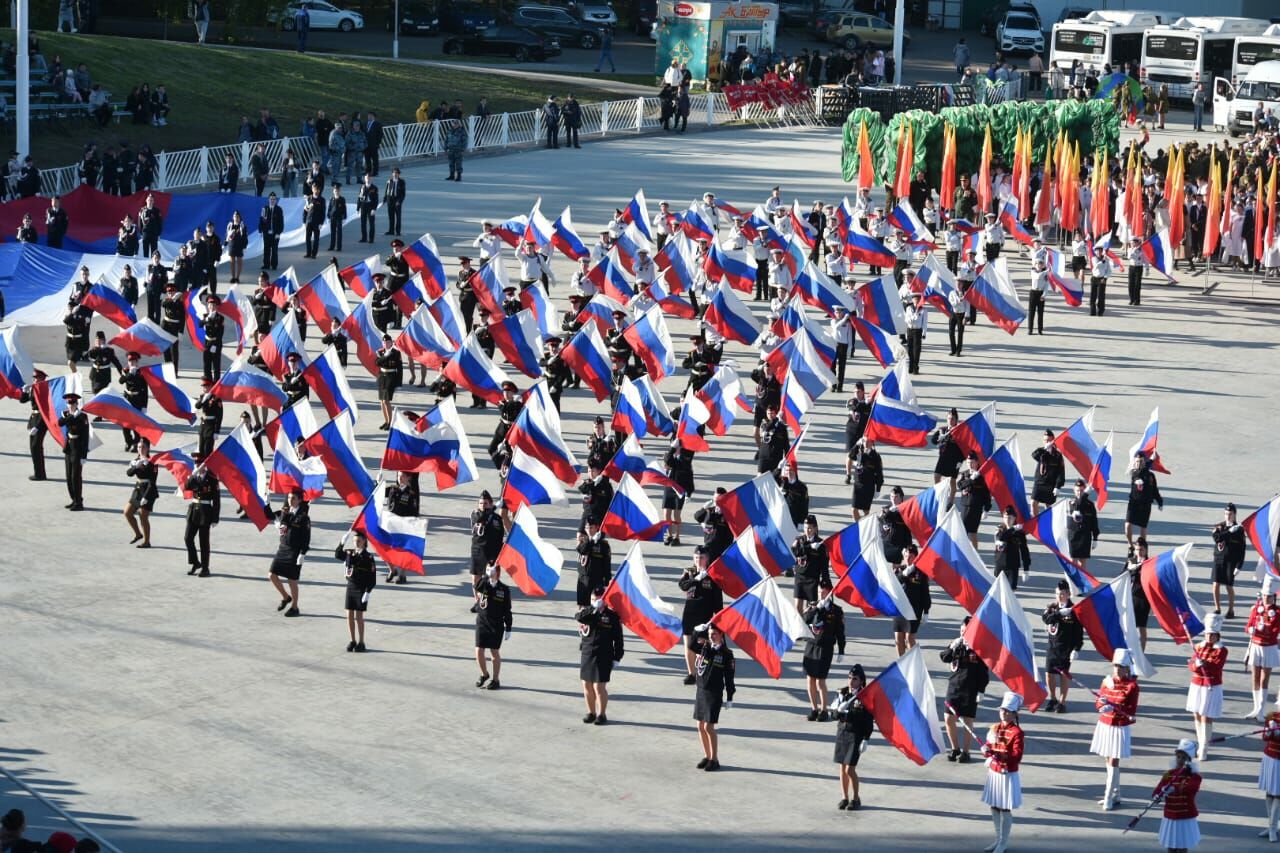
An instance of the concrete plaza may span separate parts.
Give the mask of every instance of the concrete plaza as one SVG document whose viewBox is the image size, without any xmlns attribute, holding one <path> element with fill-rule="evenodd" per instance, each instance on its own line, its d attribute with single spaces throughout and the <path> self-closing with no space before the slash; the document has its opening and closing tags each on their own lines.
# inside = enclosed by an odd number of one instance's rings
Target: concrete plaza
<svg viewBox="0 0 1280 853">
<path fill-rule="evenodd" d="M 608 728 L 583 726 L 571 573 L 577 505 L 536 508 L 543 534 L 572 557 L 558 591 L 545 601 L 517 596 L 514 634 L 503 650 L 502 691 L 477 691 L 467 574 L 468 513 L 482 487 L 497 490 L 497 476 L 483 453 L 497 416 L 465 408 L 461 407 L 482 474 L 480 482 L 422 499 L 430 520 L 428 574 L 371 596 L 366 655 L 346 654 L 342 569 L 331 553 L 354 514 L 330 494 L 313 506 L 313 549 L 304 569 L 300 619 L 281 619 L 265 577 L 277 537 L 236 520 L 229 501 L 214 534 L 213 578 L 188 578 L 181 540 L 184 508 L 164 473 L 150 551 L 136 551 L 119 513 L 130 491 L 118 429 L 107 425 L 86 474 L 86 513 L 68 516 L 57 448 L 48 440 L 51 483 L 28 483 L 24 405 L 0 406 L 0 472 L 10 533 L 0 567 L 0 658 L 3 662 L 0 764 L 49 795 L 118 848 L 129 851 L 505 849 L 739 849 L 980 850 L 991 837 L 981 763 L 913 765 L 877 735 L 861 763 L 863 811 L 840 812 L 831 724 L 809 723 L 797 649 L 776 682 L 739 652 L 738 701 L 721 718 L 721 773 L 709 777 L 693 768 L 700 755 L 680 651 L 659 656 L 633 635 L 613 679 Z M 998 439 L 1018 432 L 1026 471 L 1043 427 L 1064 428 L 1093 404 L 1101 436 L 1114 428 L 1117 460 L 1094 575 L 1113 577 L 1124 559 L 1125 451 L 1160 405 L 1165 509 L 1153 516 L 1152 553 L 1192 541 L 1193 595 L 1208 603 L 1209 531 L 1230 499 L 1246 514 L 1274 494 L 1278 459 L 1269 437 L 1278 412 L 1271 380 L 1280 369 L 1274 288 L 1227 276 L 1206 296 L 1200 276 L 1169 287 L 1149 273 L 1141 308 L 1126 307 L 1123 276 L 1112 281 L 1107 316 L 1096 319 L 1050 295 L 1045 337 L 1009 336 L 984 319 L 968 331 L 962 358 L 948 357 L 945 326 L 934 314 L 916 387 L 923 405 L 940 419 L 953 404 L 964 416 L 991 400 L 999 403 Z M 584 241 L 638 188 L 680 209 L 706 189 L 748 210 L 781 183 L 785 198 L 837 200 L 851 189 L 839 179 L 839 132 L 826 130 L 737 131 L 641 138 L 468 161 L 463 183 L 445 183 L 443 163 L 409 168 L 405 237 L 432 231 L 452 272 L 485 217 L 499 220 L 527 210 L 538 196 L 550 216 L 570 203 Z M 1133 759 L 1124 765 L 1124 808 L 1102 813 L 1103 762 L 1087 752 L 1095 716 L 1090 698 L 1073 690 L 1070 714 L 1022 715 L 1028 742 L 1011 848 L 1020 851 L 1155 849 L 1158 812 L 1122 836 L 1192 723 L 1185 711 L 1186 656 L 1153 621 L 1148 653 L 1160 671 L 1144 685 Z M 1203 850 L 1260 849 L 1264 809 L 1256 783 L 1260 743 L 1248 737 L 1211 751 L 1201 797 Z M 825 536 L 849 523 L 849 488 L 843 485 L 844 395 L 828 394 L 817 403 L 800 464 Z M 717 485 L 734 486 L 755 472 L 748 418 L 696 461 L 698 487 L 687 516 Z M 846 609 L 851 644 L 845 658 L 876 674 L 894 658 L 891 624 Z M 1231 649 L 1223 735 L 1249 731 L 1242 618 L 1227 623 L 1224 639 Z M 934 607 L 919 637 L 940 698 L 948 671 L 937 654 L 956 634 L 961 609 L 935 588 Z M 1033 543 L 1034 574 L 1018 591 L 1044 654 L 1043 609 L 1060 574 L 1051 555 Z M 700 534 L 689 522 L 681 549 L 644 546 L 658 593 L 679 607 L 678 575 Z M 363 412 L 356 428 L 365 460 L 376 470 L 382 442 L 373 385 L 353 358 L 351 375 Z M 887 449 L 886 480 L 911 494 L 932 482 L 933 452 Z M 583 390 L 564 397 L 565 436 L 580 449 L 599 406 Z M 60 373 L 62 329 L 27 329 L 21 337 L 41 367 Z M 848 377 L 874 384 L 883 373 L 859 344 Z M 1077 674 L 1095 686 L 1107 668 L 1087 642 Z M 570 265 L 558 258 L 552 297 L 563 311 Z M 371 253 L 348 227 L 344 265 Z M 283 259 L 307 278 L 320 268 L 293 249 Z M 197 356 L 186 351 L 181 383 L 195 395 Z M 1010 265 L 1025 301 L 1029 264 L 1017 257 Z M 161 447 L 193 441 L 194 432 L 175 426 Z M 981 554 L 991 561 L 994 515 L 983 527 Z M 415 390 L 397 401 L 421 411 L 431 397 Z M 1258 587 L 1243 582 L 1236 613 L 1245 613 Z M 743 347 L 729 347 L 745 376 L 755 360 Z M 683 357 L 690 323 L 676 321 L 672 333 Z M 672 401 L 686 382 L 680 374 L 660 386 Z M 979 713 L 981 733 L 995 718 L 990 697 Z M 0 788 L 0 811 L 27 801 Z M 614 542 L 615 568 L 627 548 Z"/>
</svg>

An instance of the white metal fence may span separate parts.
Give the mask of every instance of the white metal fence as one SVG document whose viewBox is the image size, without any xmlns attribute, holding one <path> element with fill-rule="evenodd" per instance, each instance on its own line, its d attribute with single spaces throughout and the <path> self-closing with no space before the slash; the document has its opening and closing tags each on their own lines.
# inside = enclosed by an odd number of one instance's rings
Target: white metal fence
<svg viewBox="0 0 1280 853">
<path fill-rule="evenodd" d="M 272 177 L 277 177 L 286 153 L 292 149 L 302 178 L 313 160 L 323 159 L 314 137 L 291 137 L 262 143 L 241 143 L 157 154 L 158 167 L 152 189 L 164 191 L 215 184 L 229 154 L 238 165 L 243 180 L 247 178 L 250 159 L 257 144 L 264 145 Z M 661 103 L 658 97 L 640 97 L 582 105 L 581 138 L 595 138 L 660 130 Z M 543 145 L 546 137 L 542 109 L 467 119 L 468 151 L 486 151 Z M 722 93 L 692 95 L 689 122 L 690 127 L 708 127 L 736 123 L 809 123 L 813 107 L 768 109 L 756 104 L 736 111 L 729 108 Z M 444 154 L 445 122 L 398 124 L 384 128 L 379 154 L 381 163 L 399 163 L 416 158 L 435 157 Z M 68 193 L 79 184 L 79 164 L 41 171 L 42 196 Z"/>
</svg>

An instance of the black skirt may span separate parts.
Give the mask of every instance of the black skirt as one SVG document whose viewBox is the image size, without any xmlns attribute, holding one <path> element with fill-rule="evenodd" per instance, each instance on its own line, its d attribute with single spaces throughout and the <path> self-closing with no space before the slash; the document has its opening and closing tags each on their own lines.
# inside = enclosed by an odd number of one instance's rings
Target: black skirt
<svg viewBox="0 0 1280 853">
<path fill-rule="evenodd" d="M 911 634 L 917 634 L 920 624 L 920 619 L 907 620 L 896 616 L 893 620 L 893 627 L 895 632 L 903 632 Z"/>
<path fill-rule="evenodd" d="M 874 484 L 870 484 L 863 485 L 855 485 L 853 491 L 852 502 L 853 508 L 863 512 L 868 512 L 874 500 L 876 492 Z"/>
<path fill-rule="evenodd" d="M 1070 652 L 1056 652 L 1052 649 L 1047 651 L 1046 656 L 1046 673 L 1051 674 L 1057 674 L 1059 670 L 1068 675 L 1070 674 L 1071 663 Z"/>
<path fill-rule="evenodd" d="M 1045 484 L 1038 484 L 1033 487 L 1032 500 L 1038 503 L 1050 505 L 1056 502 L 1056 491 L 1052 486 Z"/>
<path fill-rule="evenodd" d="M 1071 270 L 1073 274 L 1081 273 L 1087 269 L 1087 259 L 1083 257 L 1073 256 L 1071 262 Z"/>
<path fill-rule="evenodd" d="M 971 718 L 976 717 L 978 705 L 977 695 L 968 693 L 960 694 L 947 693 L 947 701 L 960 717 L 965 718 Z"/>
<path fill-rule="evenodd" d="M 298 564 L 299 554 L 291 549 L 281 548 L 271 563 L 270 572 L 278 577 L 295 581 L 299 579 L 301 566 Z"/>
<path fill-rule="evenodd" d="M 399 384 L 398 378 L 393 374 L 380 374 L 378 378 L 378 397 L 379 401 L 393 401 L 394 393 Z"/>
<path fill-rule="evenodd" d="M 78 362 L 84 359 L 87 354 L 87 349 L 82 348 L 80 345 L 68 343 L 65 348 L 68 362 Z"/>
<path fill-rule="evenodd" d="M 846 421 L 845 430 L 845 449 L 847 454 L 852 458 L 856 450 L 856 445 L 861 436 L 859 427 L 850 422 Z"/>
<path fill-rule="evenodd" d="M 682 496 L 674 489 L 670 487 L 666 487 L 664 491 L 662 506 L 663 510 L 670 510 L 677 511 L 682 510 L 686 500 L 686 496 Z"/>
<path fill-rule="evenodd" d="M 982 507 L 978 505 L 975 501 L 970 501 L 966 506 L 962 514 L 962 523 L 966 532 L 970 534 L 976 534 L 980 528 L 984 513 Z"/>
<path fill-rule="evenodd" d="M 717 724 L 724 697 L 719 693 L 713 694 L 698 688 L 695 698 L 695 706 L 693 717 L 697 721 L 713 724 Z"/>
<path fill-rule="evenodd" d="M 818 601 L 818 579 L 805 579 L 797 576 L 794 583 L 794 597 L 799 600 L 815 603 Z"/>
<path fill-rule="evenodd" d="M 1215 563 L 1213 574 L 1213 583 L 1228 586 L 1234 586 L 1235 571 L 1243 567 L 1243 560 L 1231 560 L 1227 559 L 1220 563 Z"/>
<path fill-rule="evenodd" d="M 345 609 L 350 611 L 363 612 L 367 611 L 367 602 L 363 600 L 365 592 L 362 588 L 348 584 L 345 596 Z"/>
<path fill-rule="evenodd" d="M 148 482 L 140 482 L 135 484 L 128 502 L 138 509 L 144 509 L 150 511 L 158 498 L 158 489 L 154 488 L 152 484 Z"/>
<path fill-rule="evenodd" d="M 494 630 L 485 626 L 477 625 L 475 632 L 475 648 L 490 649 L 496 650 L 501 648 L 503 637 L 503 632 L 499 630 Z"/>
<path fill-rule="evenodd" d="M 1140 597 L 1134 596 L 1133 601 L 1134 615 L 1136 627 L 1145 629 L 1147 628 L 1151 609 L 1149 601 L 1144 596 Z"/>
<path fill-rule="evenodd" d="M 1150 517 L 1152 504 L 1147 502 L 1135 501 L 1130 501 L 1127 506 L 1126 517 L 1126 522 L 1139 527 L 1147 528 Z"/>
<path fill-rule="evenodd" d="M 856 768 L 861 752 L 861 745 L 862 741 L 854 732 L 847 730 L 844 725 L 840 725 L 837 730 L 833 760 L 836 764 L 848 765 Z"/>
<path fill-rule="evenodd" d="M 806 676 L 821 679 L 827 678 L 830 670 L 834 655 L 834 648 L 828 647 L 821 650 L 820 656 L 811 658 L 807 650 L 802 660 L 802 665 Z"/>
<path fill-rule="evenodd" d="M 109 386 L 111 382 L 111 371 L 110 367 L 95 368 L 90 368 L 89 375 L 91 390 L 96 394 Z"/>
<path fill-rule="evenodd" d="M 585 682 L 592 683 L 609 683 L 613 664 L 612 656 L 605 654 L 598 654 L 591 650 L 582 650 L 580 666 L 580 679 Z"/>
</svg>

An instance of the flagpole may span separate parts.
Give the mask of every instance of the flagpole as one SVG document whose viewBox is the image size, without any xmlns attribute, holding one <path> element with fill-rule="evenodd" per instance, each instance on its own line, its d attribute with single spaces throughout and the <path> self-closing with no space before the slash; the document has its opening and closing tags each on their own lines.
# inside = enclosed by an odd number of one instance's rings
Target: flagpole
<svg viewBox="0 0 1280 853">
<path fill-rule="evenodd" d="M 903 62 L 903 35 L 905 23 L 905 0 L 897 0 L 895 10 L 893 52 L 895 61 L 893 85 L 900 85 Z"/>
</svg>

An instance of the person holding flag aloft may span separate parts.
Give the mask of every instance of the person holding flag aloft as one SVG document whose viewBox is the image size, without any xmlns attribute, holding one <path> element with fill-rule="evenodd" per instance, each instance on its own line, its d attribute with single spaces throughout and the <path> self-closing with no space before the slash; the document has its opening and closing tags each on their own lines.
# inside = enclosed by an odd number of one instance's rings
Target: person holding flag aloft
<svg viewBox="0 0 1280 853">
<path fill-rule="evenodd" d="M 1075 615 L 1069 584 L 1063 579 L 1057 583 L 1054 601 L 1045 608 L 1042 617 L 1047 632 L 1046 675 L 1049 697 L 1044 707 L 1045 712 L 1066 713 L 1066 700 L 1071 678 L 1070 668 L 1083 645 L 1084 631 L 1081 623 Z"/>
<path fill-rule="evenodd" d="M 817 517 L 809 513 L 804 520 L 803 531 L 792 543 L 791 551 L 796 561 L 794 572 L 794 600 L 797 611 L 803 616 L 810 606 L 815 605 L 820 601 L 820 588 L 823 582 L 830 588 L 830 559 L 823 540 L 819 535 Z"/>
<path fill-rule="evenodd" d="M 1163 511 L 1163 499 L 1159 491 L 1156 479 L 1150 468 L 1150 460 L 1144 451 L 1137 451 L 1129 467 L 1131 485 L 1126 513 L 1125 530 L 1126 539 L 1132 544 L 1134 530 L 1138 529 L 1138 535 L 1146 537 L 1153 502 Z"/>
<path fill-rule="evenodd" d="M 893 625 L 897 650 L 900 657 L 916 645 L 916 636 L 921 625 L 926 619 L 931 606 L 930 580 L 928 576 L 914 565 L 919 555 L 919 548 L 912 542 L 908 542 L 903 549 L 903 565 L 894 567 L 895 576 L 900 583 L 913 610 L 916 618 L 909 620 L 901 616 L 894 617 Z"/>
<path fill-rule="evenodd" d="M 345 547 L 346 537 L 335 549 L 335 558 L 344 562 L 346 583 L 345 606 L 349 638 L 347 652 L 365 652 L 364 633 L 364 616 L 371 593 L 378 581 L 374 556 L 369 550 L 365 531 L 355 531 L 352 535 L 354 542 L 353 547 Z"/>
<path fill-rule="evenodd" d="M 1133 656 L 1128 648 L 1115 649 L 1112 660 L 1114 672 L 1104 679 L 1096 697 L 1095 705 L 1100 713 L 1089 750 L 1105 759 L 1107 771 L 1107 781 L 1103 798 L 1098 801 L 1105 810 L 1112 810 L 1121 803 L 1120 786 L 1120 760 L 1131 756 L 1131 727 L 1136 718 L 1140 691 L 1138 683 L 1131 671 Z"/>
<path fill-rule="evenodd" d="M 1151 611 L 1151 605 L 1141 584 L 1141 568 L 1148 558 L 1148 547 L 1146 537 L 1138 537 L 1134 545 L 1130 547 L 1125 566 L 1130 576 L 1135 624 L 1138 629 L 1142 649 L 1145 653 L 1148 633 L 1147 629 Z"/>
<path fill-rule="evenodd" d="M 981 800 L 990 808 L 995 829 L 995 842 L 983 849 L 991 853 L 1005 853 L 1012 825 L 1012 811 L 1021 806 L 1020 765 L 1024 750 L 1024 733 L 1019 724 L 1018 713 L 1022 705 L 1022 695 L 1011 691 L 1004 694 L 999 710 L 1000 721 L 990 728 L 983 749 L 988 772 Z"/>
<path fill-rule="evenodd" d="M 1053 430 L 1044 429 L 1043 447 L 1033 449 L 1031 455 L 1036 464 L 1031 501 L 1032 514 L 1037 516 L 1043 507 L 1056 503 L 1057 493 L 1065 484 L 1065 460 L 1060 450 L 1055 443 Z"/>
<path fill-rule="evenodd" d="M 1004 521 L 997 528 L 994 535 L 995 545 L 994 574 L 998 576 L 1004 573 L 1012 589 L 1016 590 L 1020 571 L 1025 578 L 1031 567 L 1031 559 L 1026 532 L 1017 520 L 1017 511 L 1012 504 L 1004 509 Z"/>
<path fill-rule="evenodd" d="M 697 689 L 695 697 L 694 719 L 698 721 L 698 730 L 704 757 L 696 764 L 697 768 L 710 772 L 720 768 L 716 727 L 722 706 L 731 708 L 736 689 L 734 681 L 735 661 L 724 634 L 715 624 L 705 624 L 695 627 L 695 650 L 697 654 L 695 665 Z"/>
<path fill-rule="evenodd" d="M 961 636 L 954 639 L 940 654 L 940 659 L 951 667 L 946 696 L 944 722 L 951 747 L 947 757 L 949 762 L 970 763 L 970 746 L 974 745 L 972 731 L 980 694 L 985 693 L 990 679 L 990 672 L 987 666 L 964 641 L 963 632 L 973 617 L 966 615 L 961 624 Z M 957 721 L 963 721 L 963 744 L 961 744 L 957 725 Z"/>
<path fill-rule="evenodd" d="M 143 549 L 150 548 L 150 514 L 159 495 L 157 484 L 158 467 L 151 457 L 151 445 L 149 439 L 139 437 L 135 460 L 131 460 L 125 474 L 135 478 L 135 483 L 129 499 L 124 510 L 124 516 L 134 535 L 129 544 L 141 542 L 136 546 Z"/>
<path fill-rule="evenodd" d="M 1160 844 L 1170 853 L 1184 853 L 1199 845 L 1200 838 L 1196 797 L 1201 787 L 1202 778 L 1194 761 L 1197 745 L 1195 741 L 1182 738 L 1175 749 L 1173 767 L 1165 773 L 1152 793 L 1153 799 L 1163 799 L 1163 816 L 1158 835 Z"/>
<path fill-rule="evenodd" d="M 859 784 L 856 768 L 865 744 L 874 732 L 875 718 L 862 704 L 858 697 L 866 682 L 865 672 L 860 664 L 854 664 L 849 672 L 847 685 L 841 688 L 834 702 L 834 715 L 838 723 L 835 745 L 834 762 L 840 765 L 840 778 L 842 798 L 836 807 L 842 810 L 855 810 L 861 807 Z"/>
<path fill-rule="evenodd" d="M 1258 833 L 1258 837 L 1266 837 L 1273 842 L 1280 840 L 1280 699 L 1276 699 L 1276 709 L 1267 716 L 1261 734 L 1263 745 L 1263 753 L 1259 775 L 1258 786 L 1265 796 L 1267 809 L 1268 828 Z"/>
<path fill-rule="evenodd" d="M 682 627 L 686 640 L 685 654 L 687 673 L 683 684 L 690 685 L 697 683 L 694 671 L 695 654 L 694 650 L 696 626 L 707 623 L 724 605 L 723 591 L 707 571 L 710 561 L 707 550 L 703 545 L 695 546 L 692 565 L 686 567 L 678 581 L 678 585 L 685 596 L 682 618 Z"/>
<path fill-rule="evenodd" d="M 978 548 L 978 533 L 983 517 L 992 507 L 992 496 L 983 476 L 980 472 L 982 458 L 974 451 L 969 451 L 968 456 L 968 468 L 960 472 L 956 486 L 956 504 L 959 509 L 964 528 L 974 549 Z"/>
<path fill-rule="evenodd" d="M 841 661 L 845 651 L 846 639 L 843 610 L 835 602 L 830 578 L 825 575 L 817 583 L 819 598 L 817 603 L 807 603 L 802 615 L 812 634 L 807 640 L 803 658 L 803 667 L 806 675 L 808 695 L 811 707 L 808 717 L 809 721 L 826 722 L 829 718 L 827 706 L 827 679 L 834 655 Z"/>
<path fill-rule="evenodd" d="M 1214 544 L 1214 564 L 1212 594 L 1215 611 L 1221 612 L 1220 599 L 1220 588 L 1225 586 L 1228 594 L 1228 606 L 1225 619 L 1235 619 L 1234 608 L 1235 597 L 1234 582 L 1236 574 L 1243 568 L 1246 551 L 1246 538 L 1244 528 L 1237 522 L 1237 512 L 1235 504 L 1229 502 L 1224 509 L 1224 519 L 1214 526 L 1212 533 Z"/>
<path fill-rule="evenodd" d="M 1193 647 L 1188 666 L 1192 676 L 1186 703 L 1186 710 L 1193 714 L 1199 745 L 1197 760 L 1202 761 L 1206 758 L 1208 743 L 1212 737 L 1214 719 L 1222 715 L 1223 672 L 1229 651 L 1221 643 L 1222 614 L 1214 612 L 1205 617 L 1205 641 Z"/>
<path fill-rule="evenodd" d="M 279 546 L 270 567 L 269 580 L 283 599 L 277 609 L 284 610 L 287 617 L 296 617 L 300 615 L 298 604 L 298 582 L 303 561 L 310 544 L 311 528 L 308 505 L 303 499 L 302 489 L 295 488 L 290 491 L 286 507 L 274 513 L 280 537 Z M 286 595 L 281 578 L 288 581 L 289 591 Z"/>
<path fill-rule="evenodd" d="M 1244 718 L 1261 720 L 1262 708 L 1269 685 L 1271 670 L 1280 664 L 1280 648 L 1277 644 L 1280 633 L 1280 609 L 1276 605 L 1275 587 L 1277 583 L 1276 577 L 1269 572 L 1264 575 L 1261 593 L 1258 600 L 1252 608 L 1245 629 L 1251 639 L 1245 657 L 1245 664 L 1252 669 L 1252 688 L 1253 708 Z"/>
<path fill-rule="evenodd" d="M 1096 506 L 1087 493 L 1086 482 L 1078 477 L 1073 487 L 1074 493 L 1068 504 L 1067 531 L 1070 558 L 1077 568 L 1084 572 L 1093 547 L 1100 536 Z"/>
<path fill-rule="evenodd" d="M 588 713 L 583 718 L 584 724 L 607 725 L 608 685 L 614 664 L 624 657 L 624 645 L 621 620 L 616 612 L 606 606 L 604 599 L 605 587 L 602 583 L 591 590 L 589 602 L 576 613 L 580 636 L 580 675 Z"/>
<path fill-rule="evenodd" d="M 499 679 L 501 666 L 500 648 L 504 639 L 509 639 L 513 624 L 510 589 L 500 579 L 500 568 L 492 563 L 487 567 L 485 576 L 475 580 L 474 589 L 476 608 L 475 653 L 481 676 L 476 680 L 476 687 L 484 687 L 489 690 L 500 689 Z M 492 661 L 493 674 L 491 681 L 486 663 L 486 650 Z"/>
<path fill-rule="evenodd" d="M 880 492 L 884 484 L 883 464 L 880 455 L 874 448 L 874 441 L 864 435 L 859 440 L 857 449 L 851 453 L 851 460 L 853 484 L 852 501 L 852 518 L 856 522 L 869 513 L 876 494 Z"/>
</svg>

